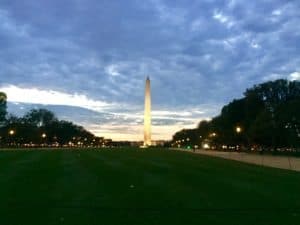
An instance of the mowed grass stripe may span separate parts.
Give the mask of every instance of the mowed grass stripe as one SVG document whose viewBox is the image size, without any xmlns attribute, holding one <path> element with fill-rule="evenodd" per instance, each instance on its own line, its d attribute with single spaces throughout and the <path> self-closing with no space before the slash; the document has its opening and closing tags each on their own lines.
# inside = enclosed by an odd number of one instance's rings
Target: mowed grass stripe
<svg viewBox="0 0 300 225">
<path fill-rule="evenodd" d="M 73 151 L 69 150 L 61 151 L 42 151 L 20 152 L 0 156 L 0 162 L 3 162 L 0 173 L 6 181 L 0 181 L 1 210 L 0 224 L 163 224 L 288 224 L 295 224 L 299 219 L 300 174 L 295 172 L 250 165 L 233 161 L 220 159 L 174 151 L 125 149 L 126 150 Z"/>
<path fill-rule="evenodd" d="M 149 151 L 145 153 L 131 151 L 123 154 L 118 151 L 117 162 L 111 163 L 114 158 L 114 153 L 110 152 L 102 152 L 99 166 L 96 162 L 87 164 L 95 171 L 104 164 L 108 164 L 110 169 L 103 171 L 105 176 L 110 175 L 111 178 L 117 178 L 114 185 L 108 180 L 108 187 L 111 187 L 110 194 L 115 187 L 123 187 L 124 190 L 116 190 L 113 196 L 118 198 L 121 203 L 128 202 L 122 209 L 122 204 L 116 202 L 112 208 L 96 207 L 99 211 L 120 210 L 132 212 L 140 213 L 148 218 L 155 218 L 159 217 L 163 220 L 167 214 L 176 214 L 172 217 L 179 219 L 183 215 L 194 215 L 195 222 L 203 217 L 212 216 L 207 218 L 210 222 L 214 221 L 214 215 L 221 213 L 224 217 L 230 218 L 231 216 L 236 217 L 241 214 L 245 217 L 252 217 L 248 221 L 257 222 L 253 217 L 258 214 L 263 219 L 280 216 L 275 220 L 287 223 L 289 219 L 283 219 L 287 215 L 293 222 L 299 210 L 292 205 L 283 205 L 275 199 L 276 205 L 272 202 L 264 202 L 275 198 L 261 198 L 261 196 L 255 197 L 254 190 L 243 191 L 241 196 L 231 186 L 231 181 L 228 185 L 230 191 L 226 194 L 226 185 L 224 186 L 223 179 L 227 176 L 236 176 L 232 181 L 235 182 L 242 178 L 251 184 L 254 179 L 247 180 L 249 175 L 253 179 L 253 171 L 258 176 L 266 168 L 260 167 L 254 167 L 247 165 L 225 160 L 221 160 L 208 157 L 193 158 L 191 155 L 179 153 L 175 158 L 180 157 L 175 160 L 172 152 L 153 152 Z M 148 173 L 160 176 L 164 178 L 160 186 L 152 187 L 144 187 L 146 178 Z M 285 171 L 267 168 L 269 175 L 272 174 L 271 179 L 278 178 L 282 171 L 286 176 Z M 124 187 L 130 183 L 134 183 L 135 180 L 135 186 L 134 190 L 128 193 Z M 237 167 L 241 167 L 240 170 L 246 169 L 245 178 L 240 175 L 235 175 Z M 220 163 L 232 169 L 224 173 L 225 166 L 218 167 Z M 153 206 L 151 200 L 143 196 L 151 197 L 155 200 Z M 217 170 L 217 174 L 207 172 L 213 169 Z M 99 153 L 92 152 L 93 157 L 97 158 Z M 201 168 L 206 168 L 205 173 L 198 172 Z M 294 173 L 289 175 L 299 178 L 299 174 Z M 221 183 L 217 176 L 221 174 L 225 176 L 221 178 Z M 171 169 L 164 174 L 161 172 L 167 168 Z M 267 187 L 263 187 L 259 192 L 265 192 Z M 90 158 L 85 162 L 91 162 L 94 160 Z M 203 205 L 201 204 L 211 202 L 211 205 Z M 168 184 L 175 186 L 173 188 L 169 188 Z M 191 201 L 195 205 L 188 205 Z M 199 164 L 199 158 L 202 160 L 201 164 Z M 243 187 L 238 184 L 238 189 Z M 162 193 L 158 192 L 162 187 Z M 111 198 L 109 202 L 115 202 Z M 163 160 L 163 164 L 156 162 L 160 162 Z M 164 166 L 159 168 L 159 164 Z M 207 178 L 203 179 L 204 174 Z M 156 193 L 151 192 L 155 189 Z M 166 174 L 169 173 L 169 179 Z M 261 176 L 265 176 L 264 172 Z M 142 187 L 139 191 L 139 186 Z"/>
<path fill-rule="evenodd" d="M 48 151 L 27 152 L 29 158 L 33 158 L 33 160 L 28 160 L 26 165 L 22 167 L 17 176 L 13 178 L 12 184 L 8 189 L 8 191 L 2 199 L 7 199 L 11 201 L 1 204 L 1 224 L 12 224 L 16 220 L 15 215 L 21 216 L 17 221 L 21 221 L 25 224 L 45 224 L 45 221 L 50 224 L 60 223 L 66 217 L 70 218 L 74 217 L 76 222 L 86 223 L 89 216 L 88 214 L 86 218 L 84 212 L 90 211 L 84 209 L 89 201 L 86 193 L 90 193 L 90 189 L 93 185 L 90 178 L 91 174 L 86 172 L 77 159 L 78 155 L 74 152 L 68 151 L 56 151 L 52 152 Z"/>
<path fill-rule="evenodd" d="M 41 155 L 39 154 L 31 154 L 27 152 L 11 151 L 2 151 L 4 152 L 0 152 L 0 174 L 1 180 L 0 178 L 1 187 L 8 187 L 11 182 L 12 186 L 15 183 L 10 181 L 16 181 L 16 176 L 18 176 L 25 177 L 21 174 L 27 169 L 34 168 L 34 164 L 31 164 L 35 161 L 39 162 L 40 160 Z"/>
<path fill-rule="evenodd" d="M 6 168 L 5 173 L 9 180 L 10 181 L 5 181 L 1 180 L 0 189 L 1 202 L 0 209 L 1 218 L 0 224 L 17 224 L 24 221 L 27 218 L 34 218 L 38 223 L 43 221 L 43 216 L 47 211 L 47 206 L 51 197 L 51 189 L 56 185 L 55 181 L 59 175 L 58 170 L 59 154 L 44 154 L 48 152 L 32 151 L 24 152 L 11 152 L 14 154 L 18 154 L 20 157 L 16 160 L 10 161 L 10 166 Z"/>
<path fill-rule="evenodd" d="M 191 162 L 180 166 L 173 164 L 174 170 L 170 169 L 173 163 L 169 163 L 169 170 L 164 167 L 153 166 L 154 159 L 146 152 L 147 159 L 143 158 L 143 153 L 137 153 L 136 157 L 129 156 L 124 158 L 120 164 L 120 156 L 118 159 L 117 167 L 113 166 L 108 166 L 101 169 L 102 174 L 102 178 L 110 176 L 106 183 L 111 192 L 115 187 L 120 194 L 123 190 L 118 190 L 122 187 L 126 187 L 132 183 L 138 191 L 140 186 L 144 192 L 150 193 L 154 191 L 157 195 L 162 186 L 165 197 L 170 193 L 176 194 L 181 191 L 188 193 L 192 192 L 192 199 L 198 196 L 203 196 L 212 199 L 216 196 L 218 205 L 220 197 L 225 198 L 224 191 L 230 194 L 233 192 L 238 196 L 238 191 L 242 190 L 241 200 L 255 201 L 253 206 L 248 204 L 247 208 L 253 208 L 257 207 L 257 201 L 268 200 L 272 200 L 272 193 L 265 195 L 265 187 L 263 183 L 258 189 L 254 189 L 255 181 L 253 173 L 257 175 L 266 168 L 254 168 L 247 165 L 241 164 L 247 172 L 241 176 L 235 178 L 236 170 L 228 174 L 219 173 L 225 169 L 220 167 L 215 174 L 206 172 L 201 174 L 202 165 L 198 168 L 189 168 L 196 164 Z M 280 201 L 277 208 L 284 208 L 295 207 L 295 205 L 282 205 Z M 114 154 L 109 153 L 105 153 L 107 157 L 106 163 L 111 164 L 112 158 L 108 158 Z M 250 197 L 256 190 L 256 194 L 264 193 L 256 198 Z M 94 171 L 98 169 L 93 166 L 98 164 L 96 163 L 85 164 L 94 167 Z M 272 205 L 274 209 L 274 202 L 270 202 L 266 201 L 268 206 Z M 240 207 L 239 200 L 236 205 L 232 205 L 233 208 Z M 274 181 L 278 177 L 273 178 L 273 183 L 268 182 L 265 184 L 277 184 Z M 183 205 L 187 208 L 193 208 L 193 205 Z M 210 192 L 214 192 L 214 196 L 209 196 Z M 199 203 L 204 201 L 198 201 L 196 205 L 199 207 Z M 112 180 L 117 183 L 113 186 Z M 92 162 L 91 158 L 86 162 Z M 213 164 L 211 161 L 205 164 Z M 226 207 L 231 206 L 227 202 Z M 170 191 L 165 193 L 166 188 Z M 263 203 L 258 206 L 264 207 Z M 205 157 L 209 160 L 215 159 Z M 252 168 L 252 172 L 248 171 L 250 168 Z M 154 180 L 161 182 L 150 182 Z M 161 186 L 162 181 L 164 181 L 164 185 Z M 184 198 L 186 204 L 188 199 Z M 218 168 L 218 164 L 215 164 L 216 168 Z M 226 163 L 230 165 L 231 161 Z M 296 180 L 293 184 L 297 184 Z M 234 202 L 234 198 L 230 203 Z M 277 199 L 275 203 L 279 203 Z M 179 156 L 182 157 L 182 152 Z M 210 189 L 206 190 L 207 186 Z M 208 205 L 203 206 L 208 208 Z M 225 176 L 228 178 L 224 180 Z M 103 154 L 100 156 L 103 158 Z M 217 196 L 221 194 L 223 196 Z M 104 160 L 99 166 L 104 162 Z M 272 170 L 274 175 L 274 170 Z"/>
<path fill-rule="evenodd" d="M 4 182 L 1 179 L 1 190 L 0 194 L 3 195 L 4 199 L 6 198 L 10 199 L 10 204 L 16 207 L 20 207 L 25 208 L 31 204 L 43 202 L 44 199 L 48 197 L 51 192 L 52 187 L 55 186 L 55 181 L 59 176 L 59 170 L 60 154 L 48 154 L 45 152 L 34 152 L 30 152 L 15 153 L 21 155 L 17 160 L 10 161 L 10 165 L 4 170 L 2 175 L 9 178 L 9 182 Z M 3 192 L 4 187 L 8 193 Z"/>
</svg>

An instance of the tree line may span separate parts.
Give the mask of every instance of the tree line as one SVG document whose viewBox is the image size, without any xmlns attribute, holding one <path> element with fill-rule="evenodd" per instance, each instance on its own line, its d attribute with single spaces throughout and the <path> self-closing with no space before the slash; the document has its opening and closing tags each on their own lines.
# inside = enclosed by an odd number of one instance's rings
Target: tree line
<svg viewBox="0 0 300 225">
<path fill-rule="evenodd" d="M 258 150 L 263 151 L 267 150 L 274 151 L 299 151 L 300 145 L 300 81 L 291 81 L 280 79 L 275 81 L 271 81 L 256 85 L 246 90 L 242 98 L 234 100 L 223 107 L 220 114 L 209 121 L 201 121 L 196 129 L 184 129 L 174 134 L 171 145 L 174 147 L 200 147 L 217 149 L 248 150 Z"/>
<path fill-rule="evenodd" d="M 81 126 L 79 126 L 69 121 L 59 120 L 54 113 L 46 109 L 33 109 L 28 112 L 22 117 L 18 117 L 7 113 L 6 93 L 0 92 L 0 147 L 15 147 L 22 146 L 26 147 L 43 146 L 99 146 L 104 144 L 104 139 L 101 137 L 97 137 L 90 132 L 86 130 Z"/>
</svg>

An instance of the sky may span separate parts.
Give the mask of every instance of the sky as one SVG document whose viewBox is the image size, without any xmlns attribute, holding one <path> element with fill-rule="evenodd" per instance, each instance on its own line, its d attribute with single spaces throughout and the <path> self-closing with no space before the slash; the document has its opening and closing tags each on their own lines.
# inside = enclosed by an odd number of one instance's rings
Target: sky
<svg viewBox="0 0 300 225">
<path fill-rule="evenodd" d="M 97 135 L 116 140 L 143 140 L 143 115 L 145 80 L 148 75 L 151 80 L 152 102 L 152 124 L 153 140 L 170 139 L 175 132 L 181 129 L 196 127 L 200 120 L 211 118 L 219 114 L 222 106 L 237 98 L 241 98 L 245 90 L 256 84 L 281 78 L 300 81 L 300 0 L 294 0 L 142 0 L 25 0 L 0 0 L 0 91 L 4 91 L 8 97 L 8 109 L 11 114 L 22 115 L 32 108 L 46 108 L 55 112 L 59 119 L 71 120 Z"/>
</svg>

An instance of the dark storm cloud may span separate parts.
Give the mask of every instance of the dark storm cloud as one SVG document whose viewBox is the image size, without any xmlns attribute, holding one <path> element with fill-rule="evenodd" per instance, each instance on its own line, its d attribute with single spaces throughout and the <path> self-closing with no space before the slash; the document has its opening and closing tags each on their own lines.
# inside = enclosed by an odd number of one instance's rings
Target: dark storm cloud
<svg viewBox="0 0 300 225">
<path fill-rule="evenodd" d="M 160 110 L 184 112 L 188 110 L 200 110 L 206 113 L 204 117 L 216 115 L 222 105 L 234 98 L 240 98 L 244 90 L 256 83 L 277 78 L 290 78 L 290 74 L 300 72 L 300 31 L 299 27 L 300 17 L 300 2 L 295 0 L 261 0 L 253 1 L 231 0 L 210 0 L 192 1 L 175 0 L 120 1 L 45 0 L 41 1 L 31 0 L 24 1 L 4 0 L 0 2 L 0 87 L 14 85 L 23 88 L 38 88 L 42 90 L 52 90 L 72 94 L 77 93 L 82 94 L 91 99 L 122 105 L 130 105 L 135 113 L 141 112 L 143 108 L 144 81 L 147 74 L 151 76 L 152 85 L 153 109 Z M 110 113 L 127 110 L 123 107 L 114 107 Z M 157 124 L 168 124 L 173 123 L 165 119 L 157 122 Z M 87 121 L 95 122 L 87 116 Z"/>
</svg>

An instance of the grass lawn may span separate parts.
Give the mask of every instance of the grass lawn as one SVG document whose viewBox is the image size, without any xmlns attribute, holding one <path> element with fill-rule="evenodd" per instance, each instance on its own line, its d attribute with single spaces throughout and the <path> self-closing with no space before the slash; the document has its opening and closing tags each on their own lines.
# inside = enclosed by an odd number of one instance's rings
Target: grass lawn
<svg viewBox="0 0 300 225">
<path fill-rule="evenodd" d="M 266 168 L 218 158 L 168 150 L 120 149 L 122 150 L 85 150 L 13 151 L 0 151 L 0 225 L 46 225 L 50 224 L 87 225 L 100 225 L 104 224 L 115 225 L 174 225 L 178 224 L 187 225 L 193 224 L 264 225 L 295 225 L 300 224 L 300 173 L 271 168 Z"/>
</svg>

